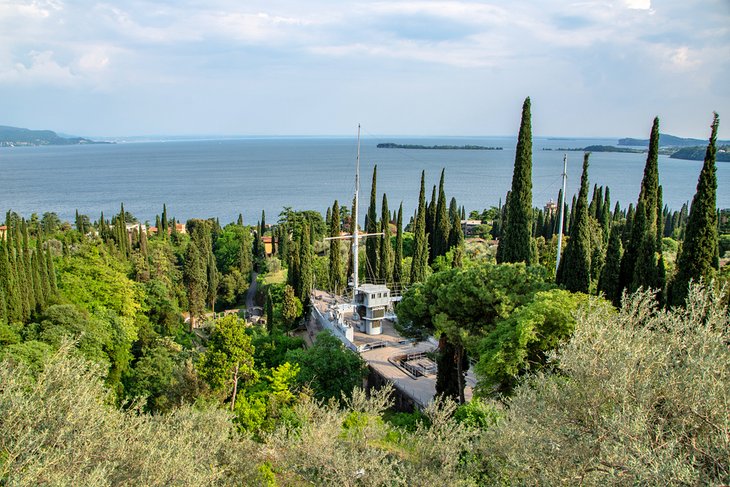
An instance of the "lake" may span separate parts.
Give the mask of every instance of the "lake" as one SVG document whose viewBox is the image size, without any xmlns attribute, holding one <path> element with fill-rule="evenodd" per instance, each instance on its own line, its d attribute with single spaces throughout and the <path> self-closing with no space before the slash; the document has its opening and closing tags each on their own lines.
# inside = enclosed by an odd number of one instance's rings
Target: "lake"
<svg viewBox="0 0 730 487">
<path fill-rule="evenodd" d="M 246 223 L 255 223 L 265 209 L 267 222 L 275 222 L 283 206 L 325 212 L 335 199 L 349 207 L 352 200 L 357 146 L 355 137 L 251 137 L 232 140 L 176 141 L 90 145 L 0 148 L 1 187 L 0 211 L 13 210 L 28 218 L 33 212 L 55 211 L 64 220 L 73 221 L 75 209 L 96 221 L 101 210 L 108 216 L 118 211 L 120 202 L 141 221 L 153 221 L 166 202 L 169 215 L 183 221 L 195 217 L 219 217 L 222 224 L 235 220 L 241 212 Z M 361 146 L 361 224 L 368 203 L 373 165 L 378 164 L 378 205 L 383 191 L 387 193 L 391 212 L 403 201 L 406 222 L 416 208 L 421 170 L 426 170 L 427 199 L 442 170 L 446 168 L 445 189 L 449 200 L 453 195 L 468 211 L 497 205 L 511 185 L 516 143 L 515 137 L 364 137 Z M 533 138 L 533 205 L 540 206 L 556 198 L 561 185 L 563 152 L 552 149 L 616 144 L 616 139 Z M 619 200 L 623 209 L 637 200 L 646 154 L 592 153 L 589 171 L 590 183 L 610 187 L 612 205 Z M 676 160 L 659 155 L 659 170 L 665 203 L 675 210 L 693 198 L 702 161 Z M 422 144 L 502 146 L 502 151 L 377 149 L 380 142 Z M 730 208 L 730 163 L 718 163 L 718 207 Z M 583 153 L 568 151 L 568 195 L 578 192 Z"/>
</svg>

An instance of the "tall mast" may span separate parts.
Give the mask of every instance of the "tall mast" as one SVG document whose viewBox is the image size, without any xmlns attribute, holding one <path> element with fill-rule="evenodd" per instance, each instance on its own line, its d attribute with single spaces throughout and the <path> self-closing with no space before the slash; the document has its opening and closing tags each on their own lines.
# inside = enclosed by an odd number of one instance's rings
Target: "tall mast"
<svg viewBox="0 0 730 487">
<path fill-rule="evenodd" d="M 560 263 L 562 243 L 563 229 L 563 223 L 564 217 L 563 213 L 565 205 L 566 195 L 567 166 L 567 154 L 564 154 L 564 170 L 562 175 L 563 181 L 562 201 L 560 202 L 559 215 L 558 244 L 557 243 L 556 274 L 557 275 L 558 268 Z"/>
<path fill-rule="evenodd" d="M 352 216 L 354 222 L 353 227 L 353 241 L 352 245 L 353 257 L 353 300 L 357 294 L 357 290 L 359 283 L 359 253 L 358 222 L 359 184 L 360 149 L 360 124 L 358 124 L 357 143 L 357 152 L 356 167 L 355 182 L 354 205 L 354 212 Z"/>
</svg>

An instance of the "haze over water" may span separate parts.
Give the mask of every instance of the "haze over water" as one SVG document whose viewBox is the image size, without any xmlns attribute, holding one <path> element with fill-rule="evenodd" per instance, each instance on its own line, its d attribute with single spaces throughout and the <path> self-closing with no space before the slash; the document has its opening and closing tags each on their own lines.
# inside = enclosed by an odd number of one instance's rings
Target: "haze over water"
<svg viewBox="0 0 730 487">
<path fill-rule="evenodd" d="M 274 137 L 227 140 L 154 142 L 105 145 L 0 148 L 0 167 L 4 176 L 0 200 L 0 212 L 11 209 L 25 216 L 54 210 L 63 220 L 73 221 L 75 209 L 96 221 L 101 210 L 108 216 L 119 211 L 120 202 L 141 221 L 153 221 L 166 202 L 169 214 L 182 221 L 192 218 L 218 217 L 222 224 L 234 221 L 241 212 L 247 224 L 255 223 L 265 209 L 268 222 L 275 222 L 284 205 L 299 210 L 312 209 L 324 213 L 335 199 L 350 207 L 352 199 L 357 145 L 354 138 Z M 373 164 L 378 164 L 378 206 L 385 191 L 392 211 L 403 201 L 405 221 L 409 219 L 417 203 L 421 170 L 426 170 L 427 200 L 442 168 L 446 168 L 445 190 L 449 199 L 453 196 L 467 211 L 486 208 L 502 201 L 511 184 L 516 142 L 514 137 L 364 137 L 361 148 L 361 224 L 368 203 Z M 637 201 L 646 154 L 592 153 L 589 171 L 590 183 L 610 187 L 612 208 L 618 199 L 623 209 Z M 543 149 L 572 148 L 597 144 L 614 145 L 617 139 L 533 138 L 533 205 L 541 207 L 551 199 L 555 200 L 561 185 L 563 151 Z M 659 155 L 659 170 L 665 204 L 677 210 L 694 195 L 702 162 L 672 159 Z M 377 149 L 379 142 L 397 143 L 502 146 L 502 151 Z M 717 163 L 718 207 L 730 208 L 730 163 Z M 583 152 L 568 152 L 568 196 L 578 192 Z"/>
</svg>

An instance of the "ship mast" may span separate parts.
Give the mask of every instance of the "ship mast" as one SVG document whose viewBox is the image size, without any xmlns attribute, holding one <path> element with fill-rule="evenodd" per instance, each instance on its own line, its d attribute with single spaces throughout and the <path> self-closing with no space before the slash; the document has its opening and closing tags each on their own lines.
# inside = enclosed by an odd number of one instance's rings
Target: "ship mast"
<svg viewBox="0 0 730 487">
<path fill-rule="evenodd" d="M 564 168 L 562 176 L 563 182 L 562 199 L 563 200 L 559 202 L 560 206 L 558 214 L 559 216 L 559 220 L 558 239 L 557 248 L 556 267 L 555 271 L 557 276 L 558 269 L 560 264 L 562 247 L 563 227 L 563 222 L 564 218 L 563 211 L 565 206 L 566 194 L 567 166 L 567 154 L 564 154 Z"/>
<path fill-rule="evenodd" d="M 354 211 L 352 216 L 353 222 L 352 236 L 353 268 L 353 301 L 357 293 L 357 289 L 359 284 L 359 252 L 358 223 L 359 185 L 360 150 L 360 124 L 358 124 L 357 145 L 357 154 L 355 180 L 354 203 Z"/>
</svg>

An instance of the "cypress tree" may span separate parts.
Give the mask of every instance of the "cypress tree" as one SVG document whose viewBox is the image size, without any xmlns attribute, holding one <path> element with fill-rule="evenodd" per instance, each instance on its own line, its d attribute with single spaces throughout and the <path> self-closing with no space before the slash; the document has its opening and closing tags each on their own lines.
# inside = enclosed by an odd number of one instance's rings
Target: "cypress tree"
<svg viewBox="0 0 730 487">
<path fill-rule="evenodd" d="M 532 161 L 530 98 L 528 96 L 523 103 L 521 124 L 518 138 L 511 190 L 507 203 L 507 214 L 499 245 L 503 249 L 497 253 L 497 263 L 522 262 L 530 265 L 531 249 L 532 197 L 532 183 L 531 179 Z"/>
<path fill-rule="evenodd" d="M 206 236 L 205 243 L 205 249 L 200 252 L 206 254 L 206 269 L 208 285 L 207 288 L 207 296 L 211 311 L 215 311 L 215 306 L 220 278 L 220 275 L 217 269 L 216 262 L 211 243 L 210 236 Z"/>
<path fill-rule="evenodd" d="M 273 299 L 271 293 L 270 286 L 268 289 L 267 287 L 266 304 L 265 302 L 266 318 L 267 318 L 266 323 L 267 331 L 271 334 L 275 331 L 274 314 L 274 310 Z"/>
<path fill-rule="evenodd" d="M 163 204 L 163 208 L 161 222 L 161 226 L 158 226 L 158 231 L 163 237 L 163 239 L 167 239 L 168 235 L 168 217 L 167 213 L 166 204 Z"/>
<path fill-rule="evenodd" d="M 266 231 L 266 225 L 265 210 L 262 210 L 261 219 L 261 236 L 263 237 Z"/>
<path fill-rule="evenodd" d="M 295 295 L 299 296 L 300 280 L 300 258 L 299 241 L 293 239 L 289 245 L 289 265 L 287 277 L 288 277 L 288 283 L 295 291 Z"/>
<path fill-rule="evenodd" d="M 335 294 L 341 294 L 344 287 L 343 282 L 340 249 L 340 240 L 334 238 L 340 236 L 340 214 L 338 201 L 334 200 L 330 221 L 330 237 L 334 237 L 330 241 L 329 258 L 330 262 L 329 269 L 329 278 L 330 290 Z"/>
<path fill-rule="evenodd" d="M 699 176 L 696 193 L 693 198 L 685 232 L 685 238 L 677 262 L 677 273 L 671 288 L 670 303 L 676 306 L 684 304 L 688 291 L 688 287 L 690 280 L 698 281 L 702 279 L 709 281 L 717 268 L 718 230 L 718 218 L 716 208 L 717 178 L 716 173 L 716 142 L 719 118 L 715 112 L 711 129 L 711 133 L 702 169 Z"/>
<path fill-rule="evenodd" d="M 461 233 L 461 237 L 463 241 L 463 231 L 461 227 L 461 211 L 457 205 L 456 199 L 453 196 L 450 203 L 449 213 L 451 222 L 447 247 L 447 251 L 456 245 L 458 245 L 459 235 L 457 234 Z"/>
<path fill-rule="evenodd" d="M 428 244 L 425 232 L 426 218 L 425 189 L 425 171 L 422 172 L 418 208 L 414 228 L 413 254 L 410 277 L 410 283 L 423 282 L 426 277 L 426 267 L 428 264 Z"/>
<path fill-rule="evenodd" d="M 657 237 L 657 221 L 658 167 L 659 120 L 655 117 L 650 138 L 649 149 L 639 199 L 637 203 L 630 241 L 624 254 L 622 268 L 628 268 L 623 272 L 628 281 L 622 283 L 622 287 L 628 287 L 632 292 L 641 287 L 656 288 L 658 284 Z M 627 279 L 630 273 L 631 279 Z"/>
<path fill-rule="evenodd" d="M 603 229 L 604 235 L 604 242 L 608 242 L 610 233 L 611 221 L 611 207 L 610 192 L 608 186 L 605 189 L 603 206 L 599 221 Z"/>
<path fill-rule="evenodd" d="M 436 233 L 435 226 L 436 228 L 437 208 L 437 199 L 436 186 L 434 185 L 432 189 L 432 193 L 431 200 L 427 207 L 426 222 L 425 231 L 427 239 L 429 251 L 428 256 L 428 263 L 431 264 L 435 258 L 434 247 L 434 240 Z"/>
<path fill-rule="evenodd" d="M 239 226 L 243 226 L 243 217 L 241 213 L 239 213 L 238 216 L 237 221 L 237 225 Z"/>
<path fill-rule="evenodd" d="M 442 169 L 439 185 L 438 202 L 436 208 L 436 222 L 434 230 L 434 257 L 445 255 L 448 250 L 448 241 L 451 228 L 451 220 L 448 213 L 446 205 L 446 197 L 444 189 L 444 169 Z"/>
<path fill-rule="evenodd" d="M 51 295 L 54 296 L 57 292 L 57 283 L 56 279 L 55 268 L 52 254 L 50 248 L 48 248 L 46 258 L 45 260 L 47 268 L 47 275 L 48 275 L 51 292 Z"/>
<path fill-rule="evenodd" d="M 556 276 L 556 282 L 572 292 L 579 292 L 588 293 L 590 288 L 590 276 L 591 254 L 589 221 L 587 196 L 588 192 L 588 169 L 589 153 L 585 153 L 579 195 L 577 200 L 575 222 L 571 229 L 570 238 L 568 242 Z"/>
<path fill-rule="evenodd" d="M 45 300 L 43 292 L 39 262 L 39 254 L 35 253 L 31 253 L 30 255 L 33 286 L 33 291 L 36 310 L 42 310 L 45 306 Z"/>
<path fill-rule="evenodd" d="M 203 317 L 205 308 L 205 304 L 207 293 L 207 287 L 206 262 L 198 247 L 194 241 L 190 241 L 187 247 L 185 257 L 183 271 L 183 275 L 188 297 L 188 308 L 190 315 L 190 323 L 192 329 L 197 319 Z"/>
<path fill-rule="evenodd" d="M 312 265 L 313 258 L 309 223 L 305 220 L 302 229 L 301 237 L 299 245 L 300 257 L 300 264 L 299 287 L 295 288 L 298 292 L 297 296 L 303 304 L 309 304 L 310 292 L 314 282 L 314 277 Z"/>
<path fill-rule="evenodd" d="M 396 232 L 396 241 L 393 272 L 393 281 L 400 287 L 404 279 L 402 264 L 403 256 L 403 239 L 402 216 L 402 202 L 397 213 Z"/>
<path fill-rule="evenodd" d="M 17 274 L 22 287 L 23 297 L 23 321 L 28 322 L 32 312 L 36 306 L 33 282 L 33 277 L 31 269 L 30 256 L 27 231 L 24 220 L 22 220 L 20 225 L 18 225 L 17 243 L 23 242 L 18 250 L 18 257 L 16 264 L 18 270 Z"/>
<path fill-rule="evenodd" d="M 44 307 L 47 303 L 51 296 L 50 284 L 48 280 L 47 267 L 45 261 L 45 255 L 42 249 L 41 239 L 39 237 L 36 241 L 36 248 L 34 254 L 37 261 L 37 267 L 40 289 L 40 295 L 42 296 L 42 300 Z"/>
<path fill-rule="evenodd" d="M 14 274 L 8 258 L 8 246 L 0 240 L 0 290 L 2 291 L 5 308 L 4 316 L 9 324 L 18 320 L 22 314 L 21 307 L 14 280 Z"/>
<path fill-rule="evenodd" d="M 374 236 L 366 237 L 366 270 L 367 278 L 371 283 L 376 281 L 378 269 L 378 258 L 379 238 Z M 366 218 L 366 233 L 378 233 L 376 202 L 376 191 L 377 165 L 374 165 L 370 198 L 370 203 Z"/>
<path fill-rule="evenodd" d="M 605 263 L 602 269 L 598 282 L 598 291 L 603 292 L 606 298 L 613 302 L 616 307 L 620 306 L 622 291 L 619 280 L 620 276 L 620 268 L 623 249 L 621 241 L 621 230 L 619 225 L 614 225 L 610 232 L 610 236 L 607 250 Z"/>
<path fill-rule="evenodd" d="M 289 247 L 290 242 L 289 237 L 288 228 L 285 224 L 281 226 L 279 232 L 279 252 L 282 262 L 288 266 L 289 254 L 290 254 Z"/>
<path fill-rule="evenodd" d="M 450 250 L 453 250 L 452 261 L 452 268 L 462 267 L 463 263 L 464 247 L 464 236 L 460 220 L 459 215 L 455 213 L 452 223 L 451 234 L 453 242 L 450 246 Z"/>
<path fill-rule="evenodd" d="M 379 265 L 379 269 L 378 273 L 379 277 L 386 285 L 390 285 L 393 280 L 393 250 L 391 241 L 389 220 L 390 216 L 387 199 L 385 192 L 382 199 L 381 218 L 381 224 L 383 236 L 380 240 Z"/>
<path fill-rule="evenodd" d="M 141 254 L 144 258 L 146 263 L 147 256 L 148 258 L 147 237 L 147 232 L 145 231 L 141 231 L 139 237 L 139 249 Z"/>
</svg>

